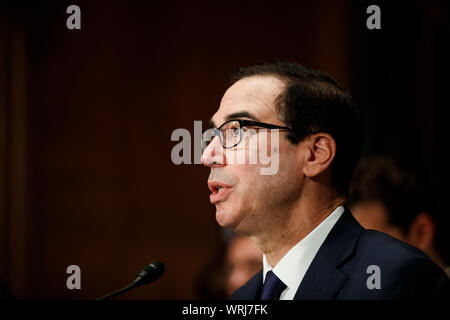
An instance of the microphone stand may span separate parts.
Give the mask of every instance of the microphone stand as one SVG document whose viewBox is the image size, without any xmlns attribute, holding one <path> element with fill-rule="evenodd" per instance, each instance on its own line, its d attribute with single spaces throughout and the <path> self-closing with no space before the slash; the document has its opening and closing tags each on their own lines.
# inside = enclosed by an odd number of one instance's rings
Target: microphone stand
<svg viewBox="0 0 450 320">
<path fill-rule="evenodd" d="M 113 298 L 126 292 L 130 290 L 136 286 L 137 286 L 135 281 L 133 283 L 121 289 L 114 292 L 108 294 L 102 297 L 95 299 L 98 300 L 105 300 Z"/>
<path fill-rule="evenodd" d="M 103 300 L 110 299 L 126 292 L 134 288 L 143 284 L 147 284 L 152 282 L 156 280 L 164 274 L 165 270 L 165 265 L 161 262 L 155 261 L 150 264 L 144 267 L 144 268 L 135 280 L 129 285 L 121 289 L 96 299 L 97 300 Z"/>
</svg>

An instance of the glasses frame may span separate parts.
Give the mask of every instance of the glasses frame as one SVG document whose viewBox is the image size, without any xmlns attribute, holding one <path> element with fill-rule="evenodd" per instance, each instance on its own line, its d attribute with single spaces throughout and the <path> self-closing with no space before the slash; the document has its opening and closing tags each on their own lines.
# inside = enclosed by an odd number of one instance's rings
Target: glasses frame
<svg viewBox="0 0 450 320">
<path fill-rule="evenodd" d="M 223 148 L 226 149 L 234 148 L 242 142 L 243 128 L 246 127 L 258 127 L 270 129 L 279 129 L 291 131 L 289 127 L 275 125 L 266 123 L 249 120 L 243 119 L 230 119 L 214 130 L 219 130 L 219 138 Z M 239 134 L 240 132 L 239 140 L 238 142 L 231 146 L 226 146 L 224 145 L 222 127 L 226 125 L 227 123 L 231 122 L 234 121 L 239 122 L 240 126 L 239 130 L 240 128 Z"/>
</svg>

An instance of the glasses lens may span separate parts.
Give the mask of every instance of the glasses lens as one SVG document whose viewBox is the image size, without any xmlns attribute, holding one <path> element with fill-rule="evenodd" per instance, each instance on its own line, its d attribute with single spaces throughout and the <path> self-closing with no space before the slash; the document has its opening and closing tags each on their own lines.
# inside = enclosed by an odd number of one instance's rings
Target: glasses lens
<svg viewBox="0 0 450 320">
<path fill-rule="evenodd" d="M 223 138 L 223 146 L 226 148 L 230 148 L 236 145 L 240 142 L 241 136 L 241 130 L 240 123 L 237 121 L 230 121 L 226 123 L 221 127 L 221 130 Z"/>
</svg>

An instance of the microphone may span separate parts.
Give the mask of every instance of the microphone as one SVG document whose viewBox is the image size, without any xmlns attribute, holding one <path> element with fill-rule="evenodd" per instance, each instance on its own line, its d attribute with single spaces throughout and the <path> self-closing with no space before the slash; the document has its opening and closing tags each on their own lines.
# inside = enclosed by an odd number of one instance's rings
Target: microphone
<svg viewBox="0 0 450 320">
<path fill-rule="evenodd" d="M 148 284 L 157 280 L 164 274 L 165 270 L 165 265 L 161 262 L 155 261 L 144 267 L 135 280 L 129 285 L 119 290 L 106 295 L 95 300 L 103 300 L 110 299 L 126 292 L 132 289 L 132 288 L 137 287 L 144 284 Z"/>
</svg>

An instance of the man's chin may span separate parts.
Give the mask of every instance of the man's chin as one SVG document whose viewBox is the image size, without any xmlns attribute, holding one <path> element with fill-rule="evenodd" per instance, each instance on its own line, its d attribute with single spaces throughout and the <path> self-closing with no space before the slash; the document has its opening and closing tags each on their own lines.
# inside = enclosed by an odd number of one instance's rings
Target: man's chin
<svg viewBox="0 0 450 320">
<path fill-rule="evenodd" d="M 216 220 L 218 224 L 222 227 L 230 228 L 230 229 L 234 230 L 237 224 L 235 217 L 236 217 L 235 213 L 231 212 L 233 211 L 228 208 L 224 208 L 226 207 L 221 204 L 217 204 L 219 205 L 216 205 Z"/>
</svg>

